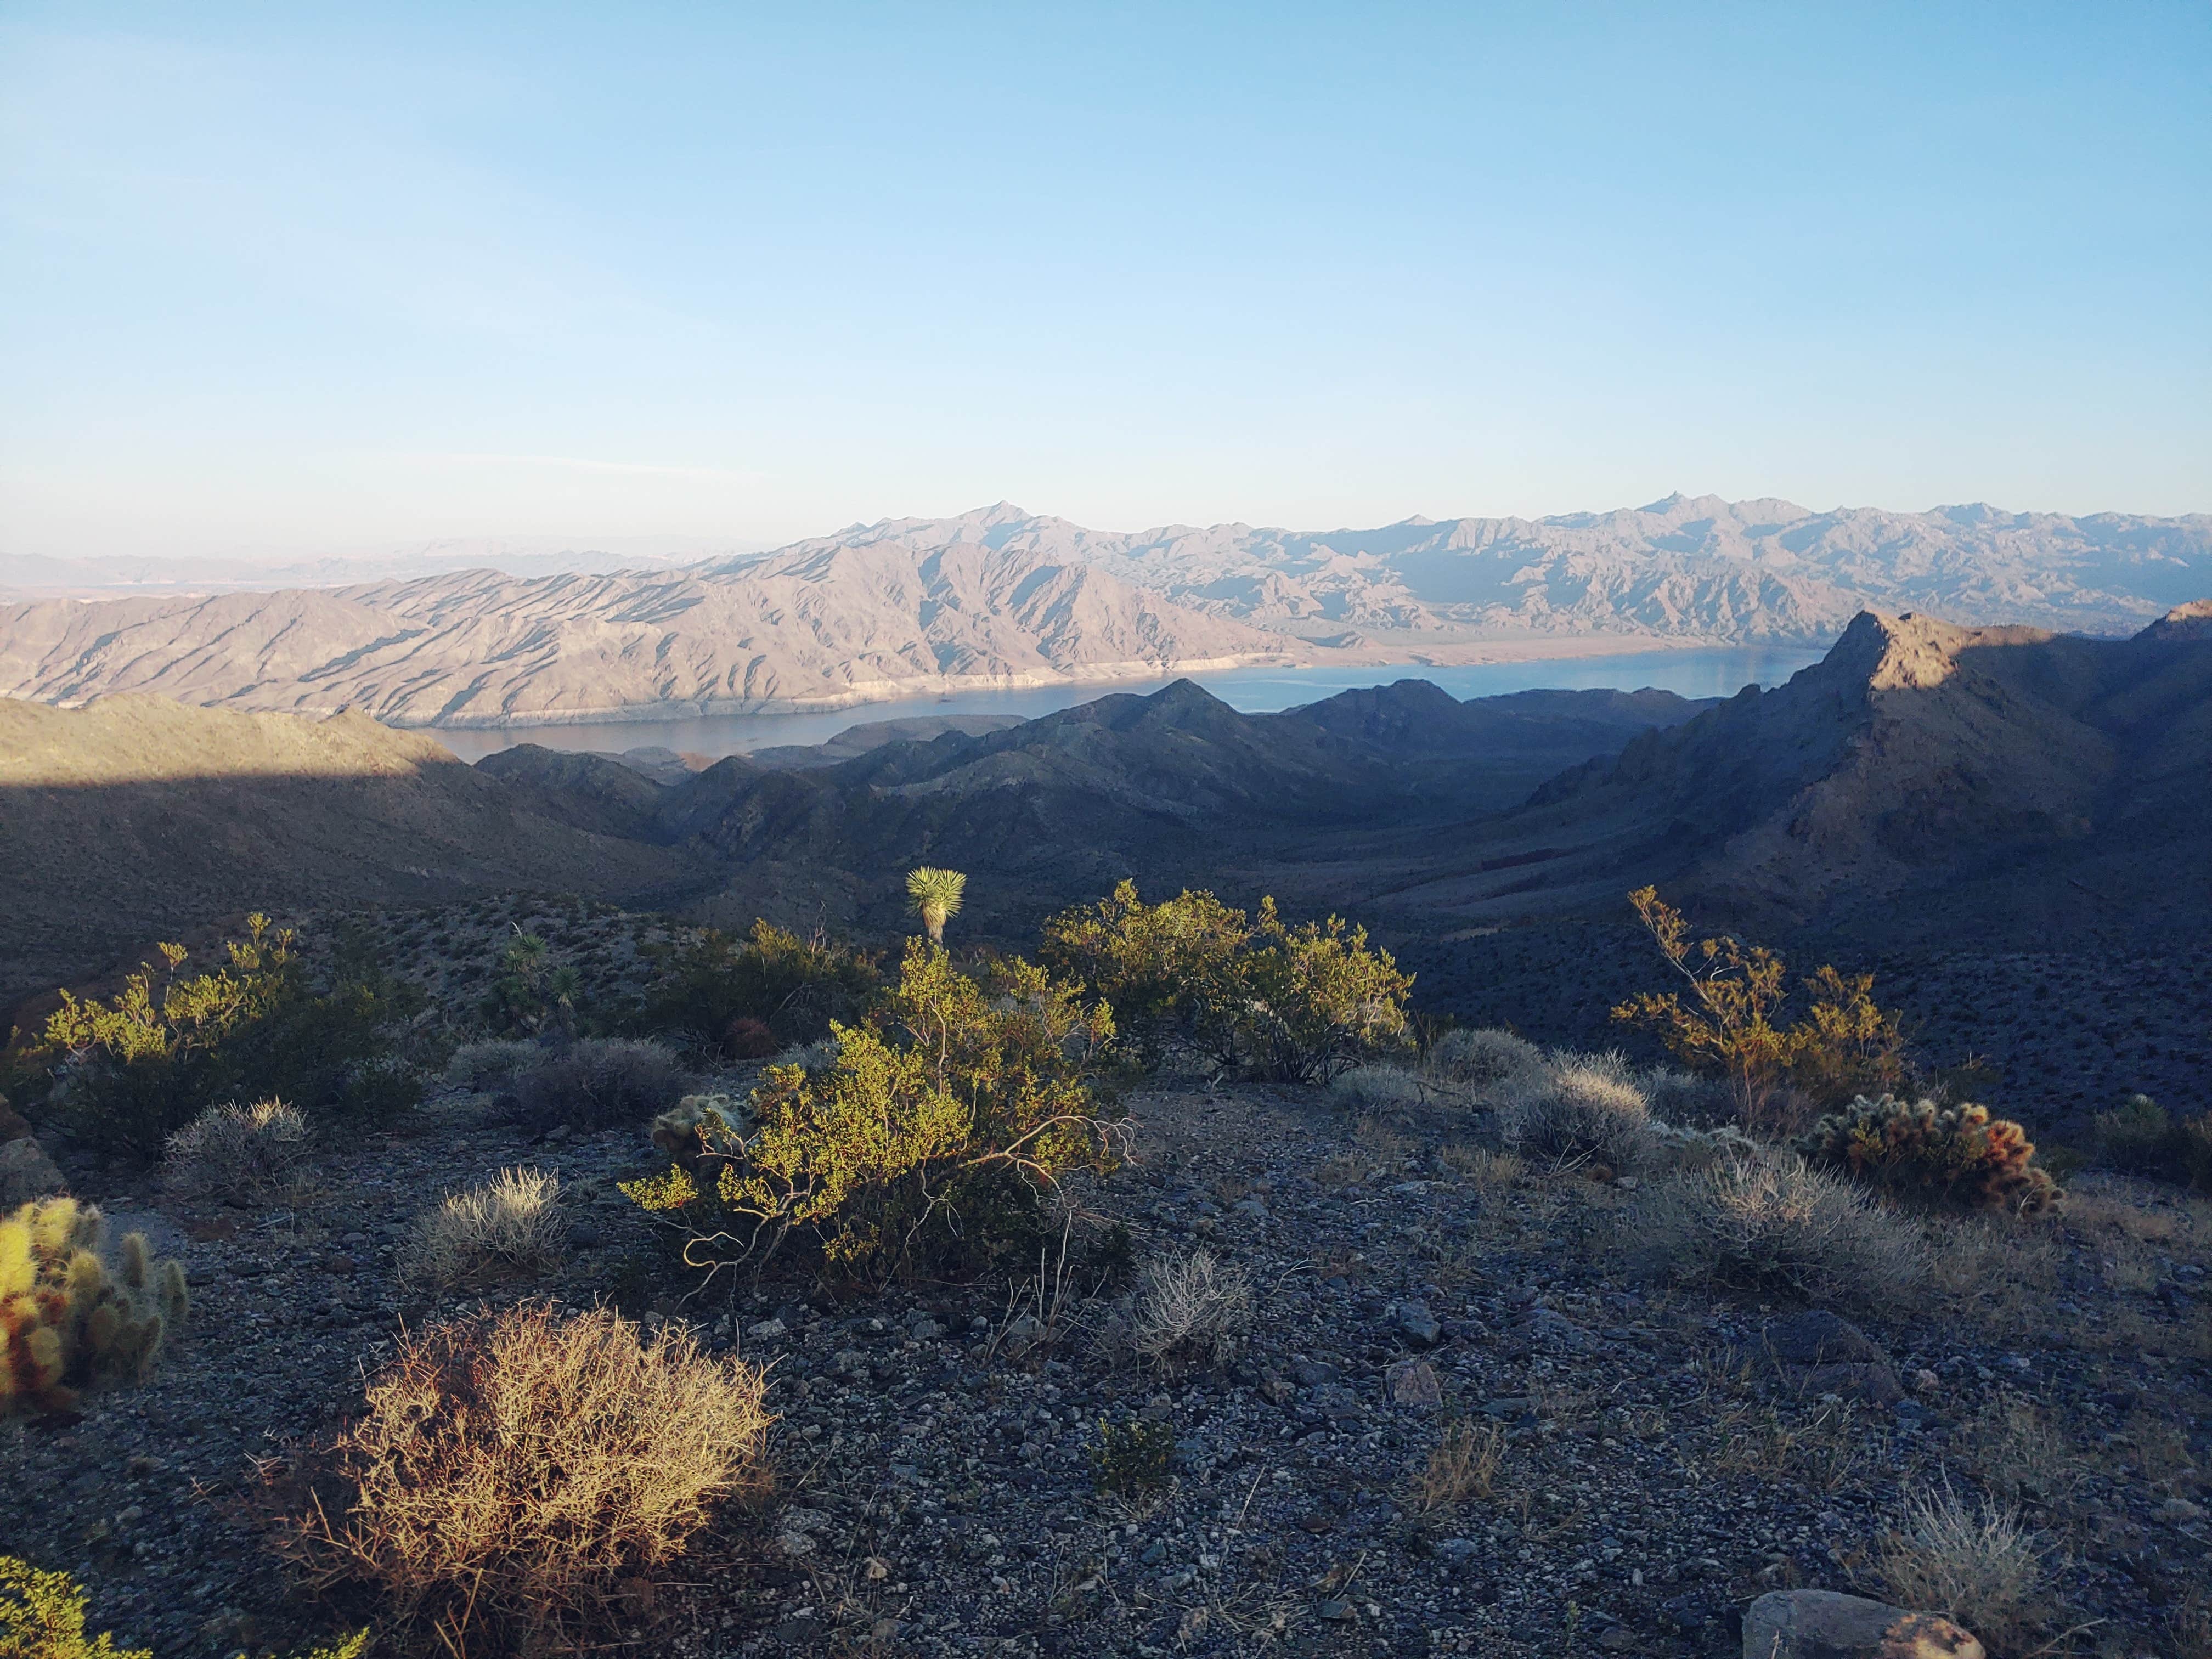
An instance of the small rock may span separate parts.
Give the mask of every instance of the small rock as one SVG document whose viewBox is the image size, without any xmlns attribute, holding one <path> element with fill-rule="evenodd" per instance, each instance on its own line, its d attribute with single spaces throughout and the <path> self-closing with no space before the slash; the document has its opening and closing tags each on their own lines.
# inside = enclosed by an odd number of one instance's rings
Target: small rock
<svg viewBox="0 0 2212 1659">
<path fill-rule="evenodd" d="M 0 1142 L 0 1212 L 11 1211 L 22 1204 L 64 1192 L 68 1183 L 35 1139 L 26 1136 Z"/>
<path fill-rule="evenodd" d="M 342 1254 L 334 1254 L 324 1259 L 323 1268 L 325 1273 L 337 1276 L 349 1276 L 356 1271 L 356 1264 L 351 1256 Z"/>
<path fill-rule="evenodd" d="M 1292 1375 L 1297 1385 L 1303 1388 L 1313 1388 L 1334 1383 L 1340 1379 L 1340 1372 L 1337 1367 L 1325 1362 L 1302 1360 L 1292 1368 Z"/>
<path fill-rule="evenodd" d="M 1620 1652 L 1634 1648 L 1638 1641 L 1635 1635 L 1626 1625 L 1615 1625 L 1606 1630 L 1597 1639 L 1597 1646 L 1608 1651 Z"/>
<path fill-rule="evenodd" d="M 910 1339 L 918 1342 L 933 1340 L 945 1334 L 944 1328 L 930 1318 L 923 1317 L 915 1321 L 909 1328 L 908 1333 Z"/>
<path fill-rule="evenodd" d="M 1441 1387 L 1435 1369 L 1425 1361 L 1407 1358 L 1393 1364 L 1385 1371 L 1386 1395 L 1395 1406 L 1427 1409 L 1439 1408 L 1442 1404 Z"/>
<path fill-rule="evenodd" d="M 1330 1598 L 1321 1602 L 1317 1609 L 1318 1616 L 1323 1620 L 1335 1622 L 1350 1622 L 1356 1617 L 1352 1602 L 1346 1598 Z"/>
<path fill-rule="evenodd" d="M 2202 1505 L 2176 1496 L 2166 1500 L 2159 1511 L 2160 1518 L 2171 1523 L 2183 1524 L 2201 1519 L 2204 1514 Z"/>
<path fill-rule="evenodd" d="M 589 1223 L 580 1223 L 570 1226 L 568 1236 L 569 1246 L 579 1250 L 589 1250 L 598 1248 L 605 1243 L 605 1236 L 601 1229 Z"/>
<path fill-rule="evenodd" d="M 1436 1559 L 1455 1568 L 1464 1566 L 1482 1553 L 1483 1547 L 1475 1540 L 1462 1538 L 1451 1538 L 1440 1540 L 1434 1546 L 1433 1553 Z"/>
<path fill-rule="evenodd" d="M 1425 1304 L 1417 1302 L 1402 1304 L 1398 1310 L 1396 1324 L 1398 1331 L 1413 1346 L 1424 1348 L 1432 1346 L 1441 1339 L 1442 1327 Z"/>
<path fill-rule="evenodd" d="M 1917 1613 L 1867 1598 L 1825 1590 L 1774 1591 L 1756 1599 L 1743 1616 L 1743 1659 L 1986 1659 L 1985 1649 L 1972 1635 L 1941 1616 Z"/>
<path fill-rule="evenodd" d="M 806 1556 L 815 1552 L 817 1547 L 814 1539 L 801 1532 L 788 1530 L 778 1533 L 775 1540 L 778 1547 L 785 1555 L 795 1558 Z"/>
<path fill-rule="evenodd" d="M 1291 1404 L 1296 1399 L 1297 1390 L 1295 1385 L 1271 1369 L 1263 1371 L 1258 1391 L 1262 1399 L 1271 1405 L 1283 1407 Z"/>
<path fill-rule="evenodd" d="M 781 1318 L 772 1316 L 755 1322 L 745 1328 L 745 1335 L 759 1340 L 772 1340 L 782 1337 L 787 1334 L 787 1327 Z"/>
</svg>

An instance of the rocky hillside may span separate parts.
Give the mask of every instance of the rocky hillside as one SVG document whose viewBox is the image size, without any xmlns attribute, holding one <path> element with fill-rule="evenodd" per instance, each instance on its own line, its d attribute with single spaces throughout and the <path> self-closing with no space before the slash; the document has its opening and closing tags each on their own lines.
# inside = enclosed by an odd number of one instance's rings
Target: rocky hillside
<svg viewBox="0 0 2212 1659">
<path fill-rule="evenodd" d="M 2212 915 L 2212 831 L 2201 806 L 2212 769 L 2212 647 L 2179 612 L 2126 641 L 2087 640 L 2019 627 L 1966 629 L 1923 617 L 1861 615 L 1823 661 L 1771 691 L 1747 690 L 1674 730 L 1654 732 L 1547 784 L 1523 810 L 1469 829 L 1453 864 L 1444 851 L 1420 897 L 1481 914 L 1576 902 L 1632 878 L 1671 882 L 1772 923 L 1842 922 L 1895 938 L 1902 929 L 1969 930 L 1977 936 L 2170 927 Z"/>
<path fill-rule="evenodd" d="M 507 782 L 463 764 L 430 738 L 385 729 L 357 713 L 319 721 L 195 709 L 158 697 L 115 697 L 76 711 L 0 698 L 0 1001 L 103 969 L 123 954 L 249 909 L 437 901 L 513 889 L 636 896 L 678 888 L 696 873 L 684 853 L 592 832 L 568 793 Z"/>
<path fill-rule="evenodd" d="M 2128 632 L 2212 586 L 2212 519 L 2013 514 L 1979 506 L 1914 514 L 1674 496 L 1640 508 L 1543 519 L 1412 520 L 1374 530 L 1301 532 L 1235 525 L 1106 533 L 1001 504 L 951 519 L 883 520 L 777 550 L 661 569 L 520 578 L 480 568 L 343 586 L 0 605 L 0 693 L 66 705 L 122 691 L 153 691 L 205 706 L 323 714 L 356 707 L 391 725 L 498 726 L 661 713 L 841 707 L 973 687 L 1103 682 L 1250 663 L 1440 663 L 1627 642 L 1803 641 L 1828 639 L 1859 611 L 1936 611 L 1966 623 L 2018 623 L 2094 633 Z"/>
<path fill-rule="evenodd" d="M 122 691 L 149 691 L 204 706 L 323 715 L 351 707 L 396 726 L 482 726 L 654 713 L 833 708 L 971 687 L 1158 678 L 1168 671 L 1286 659 L 1284 639 L 1228 617 L 1206 616 L 1087 565 L 969 543 L 926 552 L 886 545 L 796 551 L 721 569 L 518 580 L 486 571 L 338 588 L 88 602 L 61 600 L 0 607 L 0 693 L 67 705 Z"/>
</svg>

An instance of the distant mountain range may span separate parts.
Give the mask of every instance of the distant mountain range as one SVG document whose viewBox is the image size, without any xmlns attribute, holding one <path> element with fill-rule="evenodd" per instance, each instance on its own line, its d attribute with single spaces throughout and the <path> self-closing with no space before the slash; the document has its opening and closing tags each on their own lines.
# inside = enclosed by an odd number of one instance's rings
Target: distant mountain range
<svg viewBox="0 0 2212 1659">
<path fill-rule="evenodd" d="M 1915 514 L 1674 496 L 1641 508 L 1543 519 L 1412 520 L 1372 531 L 1297 532 L 1235 525 L 1104 533 L 1002 504 L 950 519 L 884 520 L 776 550 L 651 570 L 523 576 L 479 568 L 348 586 L 97 600 L 35 600 L 0 607 L 0 692 L 64 705 L 133 690 L 219 708 L 321 714 L 351 707 L 398 726 L 493 726 L 753 709 L 832 708 L 981 687 L 1111 681 L 1250 664 L 1438 664 L 1610 646 L 1823 641 L 1862 610 L 1936 611 L 1966 625 L 2002 622 L 2092 634 L 2132 633 L 2173 605 L 2212 592 L 2212 516 L 2014 514 L 1978 505 Z"/>
</svg>

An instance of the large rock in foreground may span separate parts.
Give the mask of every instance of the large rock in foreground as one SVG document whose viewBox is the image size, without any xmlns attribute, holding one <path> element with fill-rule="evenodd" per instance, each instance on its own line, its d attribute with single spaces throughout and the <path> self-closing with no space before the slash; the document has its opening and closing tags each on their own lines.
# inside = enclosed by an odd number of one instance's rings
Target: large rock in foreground
<svg viewBox="0 0 2212 1659">
<path fill-rule="evenodd" d="M 1914 1613 L 1868 1598 L 1824 1590 L 1793 1590 L 1762 1595 L 1747 1611 L 1743 1624 L 1743 1659 L 1987 1659 L 1983 1644 L 1970 1633 L 1942 1616 Z"/>
</svg>

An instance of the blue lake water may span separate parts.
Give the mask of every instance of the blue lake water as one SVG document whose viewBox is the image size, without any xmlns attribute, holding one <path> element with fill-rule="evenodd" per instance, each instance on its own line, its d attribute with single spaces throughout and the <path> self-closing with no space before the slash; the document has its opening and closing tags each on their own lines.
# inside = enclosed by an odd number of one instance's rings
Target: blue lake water
<svg viewBox="0 0 2212 1659">
<path fill-rule="evenodd" d="M 1248 668 L 1188 676 L 1243 713 L 1279 712 L 1348 690 L 1411 678 L 1427 679 L 1460 699 L 1538 689 L 1660 689 L 1691 698 L 1731 696 L 1747 684 L 1776 685 L 1825 654 L 1819 647 L 1747 647 L 1705 648 L 1443 667 L 1418 665 L 1304 669 Z M 649 746 L 717 757 L 781 745 L 818 744 L 855 725 L 923 715 L 996 714 L 1034 718 L 1116 693 L 1149 694 L 1180 676 L 1159 679 L 969 692 L 799 714 L 740 714 L 482 730 L 435 730 L 429 733 L 468 762 L 522 742 L 562 750 L 611 752 Z"/>
</svg>

